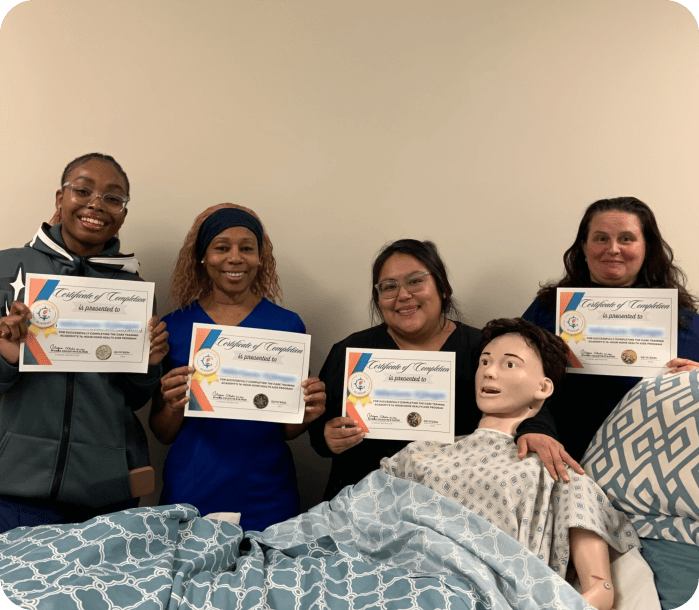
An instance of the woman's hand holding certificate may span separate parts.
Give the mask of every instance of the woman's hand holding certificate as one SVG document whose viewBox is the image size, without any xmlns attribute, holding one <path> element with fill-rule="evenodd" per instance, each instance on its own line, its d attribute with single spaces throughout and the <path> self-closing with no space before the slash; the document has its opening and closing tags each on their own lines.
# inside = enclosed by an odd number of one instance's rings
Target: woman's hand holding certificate
<svg viewBox="0 0 699 610">
<path fill-rule="evenodd" d="M 7 316 L 0 318 L 0 354 L 7 363 L 14 365 L 19 361 L 20 344 L 25 339 L 27 332 L 27 326 L 26 321 L 31 318 L 31 313 L 25 304 L 15 300 L 11 305 L 10 310 Z"/>
</svg>

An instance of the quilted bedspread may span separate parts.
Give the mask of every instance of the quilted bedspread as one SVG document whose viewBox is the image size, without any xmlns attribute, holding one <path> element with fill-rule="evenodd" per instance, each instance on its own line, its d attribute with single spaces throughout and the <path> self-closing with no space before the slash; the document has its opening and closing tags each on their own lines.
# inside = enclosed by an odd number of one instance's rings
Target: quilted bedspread
<svg viewBox="0 0 699 610">
<path fill-rule="evenodd" d="M 547 566 L 516 541 L 465 508 L 423 486 L 376 471 L 355 486 L 346 488 L 330 502 L 323 503 L 298 517 L 257 532 L 245 532 L 231 523 L 200 518 L 196 509 L 187 505 L 133 509 L 93 519 L 82 524 L 18 528 L 0 536 L 0 582 L 9 599 L 26 608 L 71 610 L 81 608 L 96 610 L 115 608 L 162 609 L 193 608 L 356 609 L 383 608 L 389 610 L 412 608 L 516 609 L 527 610 L 551 609 L 592 610 L 580 596 Z"/>
</svg>

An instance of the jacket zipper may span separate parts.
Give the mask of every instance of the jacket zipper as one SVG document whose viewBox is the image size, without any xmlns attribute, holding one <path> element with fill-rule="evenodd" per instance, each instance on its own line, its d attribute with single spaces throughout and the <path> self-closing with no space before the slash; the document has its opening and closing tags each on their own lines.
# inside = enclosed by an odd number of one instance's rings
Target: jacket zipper
<svg viewBox="0 0 699 610">
<path fill-rule="evenodd" d="M 74 396 L 74 386 L 75 372 L 67 372 L 67 379 L 62 428 L 57 463 L 49 499 L 56 502 L 59 493 L 65 468 L 69 444 Z M 78 276 L 85 276 L 85 266 L 83 257 L 79 257 Z"/>
</svg>

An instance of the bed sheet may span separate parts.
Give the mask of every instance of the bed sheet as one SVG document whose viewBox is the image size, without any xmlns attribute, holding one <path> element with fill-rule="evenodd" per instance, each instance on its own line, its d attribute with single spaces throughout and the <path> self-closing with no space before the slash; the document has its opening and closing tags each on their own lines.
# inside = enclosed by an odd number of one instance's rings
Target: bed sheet
<svg viewBox="0 0 699 610">
<path fill-rule="evenodd" d="M 145 609 L 270 607 L 282 610 L 313 608 L 350 609 L 459 608 L 475 610 L 592 609 L 577 592 L 523 546 L 475 514 L 423 486 L 375 471 L 353 487 L 346 488 L 330 502 L 323 503 L 298 517 L 258 532 L 243 532 L 236 524 L 200 518 L 196 509 L 187 505 L 134 509 L 96 518 L 83 524 L 19 528 L 0 536 L 0 581 L 9 599 L 28 608 L 69 610 L 75 608 L 134 608 Z"/>
</svg>

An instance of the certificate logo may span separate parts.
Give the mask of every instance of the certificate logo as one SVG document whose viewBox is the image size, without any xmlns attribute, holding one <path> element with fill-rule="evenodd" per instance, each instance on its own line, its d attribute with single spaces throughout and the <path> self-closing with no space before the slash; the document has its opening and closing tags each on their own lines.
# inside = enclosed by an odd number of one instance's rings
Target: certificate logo
<svg viewBox="0 0 699 610">
<path fill-rule="evenodd" d="M 407 423 L 412 427 L 418 427 L 421 423 L 422 419 L 419 413 L 415 412 L 410 412 L 412 413 L 409 413 L 406 419 Z"/>
<path fill-rule="evenodd" d="M 32 323 L 37 327 L 41 329 L 49 328 L 55 324 L 59 316 L 57 307 L 52 302 L 45 300 L 34 302 L 30 308 L 32 315 Z"/>
<path fill-rule="evenodd" d="M 637 355 L 635 351 L 631 350 L 626 350 L 622 352 L 621 357 L 622 361 L 627 364 L 634 364 L 637 359 Z"/>
<path fill-rule="evenodd" d="M 102 345 L 97 348 L 95 353 L 96 357 L 100 360 L 106 360 L 110 358 L 112 354 L 112 350 L 110 346 L 106 345 Z"/>
<path fill-rule="evenodd" d="M 372 389 L 372 381 L 369 375 L 364 372 L 356 372 L 349 377 L 348 388 L 352 395 L 358 398 L 361 398 L 369 395 Z"/>
<path fill-rule="evenodd" d="M 215 374 L 218 370 L 220 366 L 220 359 L 218 355 L 214 350 L 208 349 L 198 351 L 194 358 L 194 366 L 195 370 L 205 376 L 209 376 Z"/>
<path fill-rule="evenodd" d="M 268 406 L 269 402 L 268 397 L 264 394 L 257 394 L 253 399 L 253 403 L 257 409 L 263 409 Z"/>
<path fill-rule="evenodd" d="M 572 310 L 563 313 L 560 320 L 560 325 L 562 330 L 571 335 L 581 334 L 585 329 L 586 323 L 585 319 L 581 313 Z"/>
</svg>

